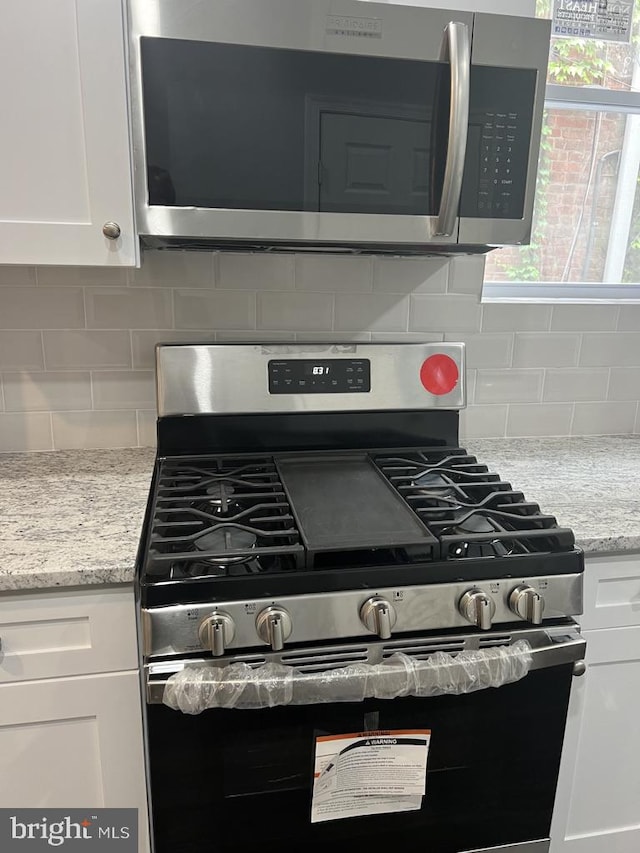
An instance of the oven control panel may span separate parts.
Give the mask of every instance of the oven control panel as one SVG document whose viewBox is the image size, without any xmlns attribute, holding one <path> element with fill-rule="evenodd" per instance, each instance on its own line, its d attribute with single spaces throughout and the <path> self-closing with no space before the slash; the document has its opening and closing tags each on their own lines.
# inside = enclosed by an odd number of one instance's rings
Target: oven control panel
<svg viewBox="0 0 640 853">
<path fill-rule="evenodd" d="M 284 359 L 268 361 L 268 373 L 269 393 L 274 394 L 357 393 L 368 393 L 371 389 L 371 372 L 369 359 Z"/>
<path fill-rule="evenodd" d="M 144 611 L 145 639 L 145 654 L 149 657 L 197 652 L 207 649 L 215 656 L 221 656 L 231 650 L 270 647 L 277 651 L 292 644 L 372 636 L 388 639 L 410 632 L 465 628 L 470 624 L 484 630 L 503 624 L 521 621 L 536 625 L 547 619 L 577 615 L 582 612 L 582 573 L 541 577 L 483 580 L 472 586 L 466 582 L 282 596 L 279 600 L 266 599 L 226 601 L 158 607 Z"/>
</svg>

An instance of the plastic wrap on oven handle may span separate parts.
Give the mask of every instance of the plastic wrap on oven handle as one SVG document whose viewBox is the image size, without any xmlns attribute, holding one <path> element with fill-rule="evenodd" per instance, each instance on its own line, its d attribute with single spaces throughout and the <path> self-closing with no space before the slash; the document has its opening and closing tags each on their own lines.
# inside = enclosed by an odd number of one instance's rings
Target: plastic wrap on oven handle
<svg viewBox="0 0 640 853">
<path fill-rule="evenodd" d="M 453 655 L 438 651 L 422 661 L 397 652 L 379 664 L 355 663 L 342 668 L 319 672 L 303 673 L 288 665 L 269 663 L 253 668 L 243 662 L 221 667 L 202 664 L 188 666 L 168 678 L 163 695 L 163 704 L 187 714 L 197 714 L 212 708 L 258 709 L 279 706 L 361 701 L 367 698 L 390 699 L 409 696 L 426 697 L 447 694 L 463 694 L 518 681 L 527 675 L 532 661 L 530 644 L 525 640 L 518 640 L 513 645 L 461 652 Z"/>
</svg>

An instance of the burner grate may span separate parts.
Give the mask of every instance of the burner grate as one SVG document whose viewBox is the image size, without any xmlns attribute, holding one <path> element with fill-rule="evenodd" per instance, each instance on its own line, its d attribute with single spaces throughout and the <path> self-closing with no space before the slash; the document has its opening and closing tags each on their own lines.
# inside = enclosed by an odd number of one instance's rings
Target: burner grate
<svg viewBox="0 0 640 853">
<path fill-rule="evenodd" d="M 447 448 L 412 452 L 396 456 L 376 455 L 374 460 L 384 475 L 440 542 L 442 558 L 454 560 L 488 557 L 509 557 L 534 553 L 569 551 L 574 548 L 574 536 L 570 530 L 558 527 L 555 517 L 541 513 L 539 505 L 525 500 L 524 496 L 462 449 Z"/>
<path fill-rule="evenodd" d="M 292 569 L 300 566 L 304 551 L 290 506 L 272 457 L 262 457 L 237 459 L 224 457 L 208 457 L 204 459 L 163 460 L 160 467 L 155 502 L 155 510 L 151 525 L 146 572 L 153 575 L 165 575 L 171 578 L 220 575 Z"/>
</svg>

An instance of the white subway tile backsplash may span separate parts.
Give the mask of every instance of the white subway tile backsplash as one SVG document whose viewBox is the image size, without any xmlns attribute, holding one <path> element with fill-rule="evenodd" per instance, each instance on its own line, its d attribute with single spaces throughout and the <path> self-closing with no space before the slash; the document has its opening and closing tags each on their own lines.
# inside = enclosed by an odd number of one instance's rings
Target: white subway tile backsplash
<svg viewBox="0 0 640 853">
<path fill-rule="evenodd" d="M 19 413 L 6 413 L 0 414 L 0 452 L 40 451 L 53 449 L 53 444 L 51 426 L 51 415 L 47 412 L 23 412 Z"/>
<path fill-rule="evenodd" d="M 297 255 L 295 259 L 295 285 L 298 290 L 309 292 L 370 292 L 372 288 L 372 277 L 373 259 L 369 257 L 356 257 L 328 255 Z"/>
<path fill-rule="evenodd" d="M 89 368 L 131 368 L 131 344 L 129 332 L 124 330 L 108 331 L 69 330 L 71 331 L 43 331 L 45 362 L 47 370 Z"/>
<path fill-rule="evenodd" d="M 157 414 L 155 410 L 137 410 L 138 445 L 142 447 L 155 447 L 156 443 L 156 436 Z"/>
<path fill-rule="evenodd" d="M 444 339 L 444 333 L 438 333 L 420 332 L 412 333 L 373 332 L 370 339 L 375 342 L 388 343 L 421 343 L 442 342 Z"/>
<path fill-rule="evenodd" d="M 406 331 L 409 306 L 408 297 L 397 294 L 376 294 L 368 295 L 336 294 L 335 299 L 335 317 L 334 326 L 335 330 L 356 331 L 376 331 L 399 332 Z"/>
<path fill-rule="evenodd" d="M 51 266 L 51 267 L 37 267 L 37 284 L 43 286 L 111 286 L 122 287 L 128 284 L 128 274 L 126 269 L 115 267 L 63 267 Z"/>
<path fill-rule="evenodd" d="M 617 305 L 582 304 L 558 304 L 553 306 L 551 325 L 551 331 L 585 332 L 590 331 L 615 331 L 618 318 L 619 309 Z"/>
<path fill-rule="evenodd" d="M 174 290 L 175 328 L 180 329 L 201 329 L 209 326 L 213 332 L 220 329 L 253 328 L 255 324 L 255 293 L 243 292 L 192 290 Z"/>
<path fill-rule="evenodd" d="M 306 342 L 333 343 L 370 342 L 372 336 L 370 332 L 331 332 L 304 332 L 296 333 L 294 337 L 296 341 L 302 343 Z"/>
<path fill-rule="evenodd" d="M 92 288 L 85 289 L 87 327 L 98 329 L 116 329 L 129 328 L 150 329 L 171 327 L 173 323 L 171 299 L 171 291 L 159 288 Z"/>
<path fill-rule="evenodd" d="M 467 368 L 465 374 L 465 397 L 467 406 L 474 404 L 476 402 L 477 370 Z"/>
<path fill-rule="evenodd" d="M 481 307 L 473 297 L 460 295 L 433 296 L 411 295 L 409 322 L 410 331 L 457 332 L 474 332 L 479 330 Z"/>
<path fill-rule="evenodd" d="M 633 431 L 636 412 L 636 401 L 632 402 L 576 402 L 572 429 L 572 435 L 628 434 Z"/>
<path fill-rule="evenodd" d="M 449 266 L 448 285 L 448 293 L 460 293 L 473 294 L 480 297 L 482 290 L 486 255 L 476 255 L 474 256 L 459 256 L 451 259 Z"/>
<path fill-rule="evenodd" d="M 6 411 L 46 411 L 91 409 L 92 404 L 90 372 L 39 372 L 23 371 L 19 373 L 3 373 L 3 385 Z"/>
<path fill-rule="evenodd" d="M 151 369 L 155 368 L 155 344 L 160 343 L 169 343 L 214 342 L 215 334 L 209 330 L 133 330 L 131 334 L 133 368 L 144 368 Z"/>
<path fill-rule="evenodd" d="M 0 370 L 35 369 L 40 369 L 44 367 L 44 361 L 42 343 L 42 332 L 33 330 L 23 331 L 0 331 Z"/>
<path fill-rule="evenodd" d="M 259 291 L 264 290 L 289 290 L 294 288 L 294 259 L 293 255 L 256 253 L 229 253 L 219 255 L 218 262 L 217 287 L 224 289 Z"/>
<path fill-rule="evenodd" d="M 32 267 L 12 265 L 0 266 L 0 286 L 23 286 L 36 284 L 36 268 Z"/>
<path fill-rule="evenodd" d="M 472 405 L 461 412 L 460 421 L 460 429 L 461 441 L 477 438 L 484 438 L 503 437 L 505 434 L 508 405 Z"/>
<path fill-rule="evenodd" d="M 568 435 L 570 430 L 573 411 L 573 404 L 569 403 L 555 404 L 518 404 L 510 405 L 507 420 L 507 434 L 511 436 L 557 436 Z"/>
<path fill-rule="evenodd" d="M 214 285 L 214 269 L 216 254 L 205 252 L 154 250 L 144 250 L 141 257 L 141 268 L 129 271 L 129 283 L 134 286 L 153 287 L 163 286 L 167 287 L 210 288 Z"/>
<path fill-rule="evenodd" d="M 471 335 L 465 333 L 447 332 L 444 340 L 451 342 L 464 342 L 466 346 L 466 359 L 469 367 L 478 368 L 497 368 L 511 366 L 513 346 L 513 335 L 506 333 L 491 333 Z"/>
<path fill-rule="evenodd" d="M 482 307 L 482 332 L 520 331 L 546 331 L 550 328 L 551 316 L 551 306 L 527 303 L 485 303 Z"/>
<path fill-rule="evenodd" d="M 480 404 L 499 403 L 535 402 L 541 399 L 543 376 L 543 370 L 525 370 L 513 369 L 495 370 L 479 369 L 477 373 L 477 380 L 475 398 L 475 402 Z"/>
<path fill-rule="evenodd" d="M 0 289 L 0 327 L 4 329 L 48 329 L 81 328 L 85 326 L 84 300 L 82 287 L 64 287 L 44 289 L 33 286 L 14 287 L 8 286 Z"/>
<path fill-rule="evenodd" d="M 544 402 L 561 402 L 570 400 L 581 401 L 594 401 L 606 399 L 609 374 L 608 369 L 553 369 L 546 369 L 542 398 Z"/>
<path fill-rule="evenodd" d="M 0 327 L 0 374 L 5 373 L 4 397 L 0 390 L 0 449 L 51 449 L 53 420 L 56 447 L 155 444 L 154 347 L 158 341 L 296 341 L 309 343 L 365 341 L 396 342 L 465 341 L 467 345 L 467 385 L 469 408 L 461 415 L 462 433 L 472 437 L 560 434 L 572 433 L 640 429 L 637 401 L 640 397 L 640 306 L 497 303 L 478 305 L 484 257 L 405 258 L 328 255 L 144 251 L 142 270 L 126 271 L 118 268 L 0 267 Z"/>
<path fill-rule="evenodd" d="M 636 415 L 634 434 L 640 434 L 640 401 L 638 401 Z"/>
<path fill-rule="evenodd" d="M 375 257 L 373 271 L 373 287 L 376 292 L 395 293 L 445 293 L 447 288 L 448 268 L 448 261 L 444 259 L 430 258 L 425 259 L 401 258 L 389 258 Z"/>
<path fill-rule="evenodd" d="M 583 333 L 579 364 L 586 367 L 599 367 L 640 366 L 640 332 L 635 333 L 616 332 L 618 333 Z"/>
<path fill-rule="evenodd" d="M 132 371 L 93 371 L 91 375 L 93 398 L 93 409 L 100 410 L 133 409 L 141 408 L 152 409 L 156 406 L 156 398 L 154 376 L 154 371 L 130 370 Z"/>
<path fill-rule="evenodd" d="M 618 331 L 629 332 L 640 332 L 640 304 L 631 304 L 629 305 L 622 305 L 620 308 L 618 323 L 617 327 Z"/>
<path fill-rule="evenodd" d="M 579 335 L 575 334 L 547 333 L 519 333 L 515 335 L 513 362 L 514 367 L 568 367 L 577 365 L 580 340 Z"/>
<path fill-rule="evenodd" d="M 257 329 L 298 331 L 331 330 L 333 323 L 333 296 L 329 294 L 317 293 L 290 293 L 271 292 L 257 294 Z"/>
<path fill-rule="evenodd" d="M 292 341 L 295 337 L 294 333 L 285 331 L 268 331 L 252 329 L 253 330 L 232 330 L 218 331 L 216 334 L 216 341 L 223 342 L 252 343 Z"/>
<path fill-rule="evenodd" d="M 607 396 L 609 400 L 619 401 L 640 400 L 640 367 L 632 367 L 628 368 L 611 368 L 609 387 Z"/>
<path fill-rule="evenodd" d="M 58 412 L 51 414 L 55 449 L 86 449 L 112 447 L 129 447 L 136 446 L 138 441 L 136 411 L 79 411 L 75 412 Z"/>
</svg>

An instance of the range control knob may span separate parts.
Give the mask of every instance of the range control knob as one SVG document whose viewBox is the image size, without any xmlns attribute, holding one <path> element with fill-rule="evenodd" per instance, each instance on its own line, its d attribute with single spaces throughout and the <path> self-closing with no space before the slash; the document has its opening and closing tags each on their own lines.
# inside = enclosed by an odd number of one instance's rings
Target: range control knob
<svg viewBox="0 0 640 853">
<path fill-rule="evenodd" d="M 490 630 L 492 623 L 492 619 L 495 613 L 495 604 L 491 596 L 479 588 L 472 588 L 465 592 L 459 602 L 458 608 L 461 615 L 469 622 L 482 630 Z"/>
<path fill-rule="evenodd" d="M 389 639 L 391 636 L 391 632 L 397 620 L 396 611 L 389 601 L 379 596 L 373 596 L 364 602 L 360 610 L 360 617 L 362 622 L 367 629 L 373 633 L 377 634 L 381 639 Z"/>
<path fill-rule="evenodd" d="M 291 635 L 293 626 L 290 614 L 283 608 L 275 606 L 270 606 L 261 611 L 256 618 L 256 628 L 258 635 L 262 641 L 271 646 L 274 651 L 282 650 L 284 643 Z"/>
<path fill-rule="evenodd" d="M 538 625 L 542 623 L 542 616 L 544 609 L 544 599 L 537 590 L 530 586 L 523 584 L 515 588 L 511 593 L 509 599 L 509 604 L 511 611 L 522 619 L 533 624 Z"/>
<path fill-rule="evenodd" d="M 231 616 L 227 613 L 223 611 L 215 611 L 201 622 L 199 629 L 199 638 L 203 647 L 208 649 L 216 656 L 222 656 L 234 637 L 235 633 L 235 625 Z"/>
</svg>

